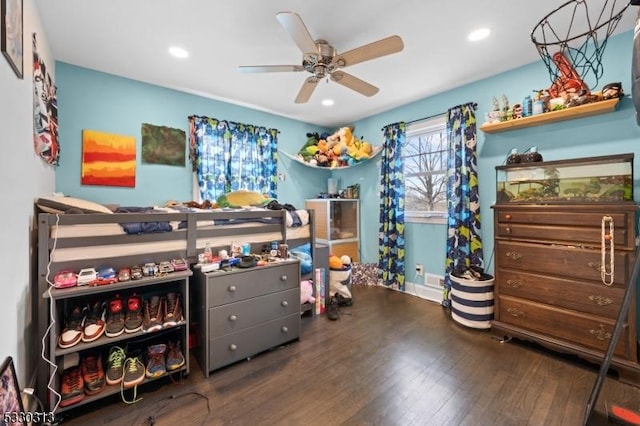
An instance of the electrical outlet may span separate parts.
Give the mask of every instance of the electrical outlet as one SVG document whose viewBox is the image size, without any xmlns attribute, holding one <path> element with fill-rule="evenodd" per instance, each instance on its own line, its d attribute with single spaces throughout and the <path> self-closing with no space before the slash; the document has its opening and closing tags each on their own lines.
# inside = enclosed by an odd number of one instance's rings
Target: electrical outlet
<svg viewBox="0 0 640 426">
<path fill-rule="evenodd" d="M 424 271 L 423 269 L 423 265 L 421 264 L 416 264 L 416 272 L 417 276 L 423 276 Z"/>
</svg>

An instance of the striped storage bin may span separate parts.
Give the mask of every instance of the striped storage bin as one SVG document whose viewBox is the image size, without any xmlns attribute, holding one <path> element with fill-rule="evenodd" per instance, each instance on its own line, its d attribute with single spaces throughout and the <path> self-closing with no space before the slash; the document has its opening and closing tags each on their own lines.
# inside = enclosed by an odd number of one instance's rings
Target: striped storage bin
<svg viewBox="0 0 640 426">
<path fill-rule="evenodd" d="M 493 295 L 494 281 L 494 277 L 487 275 L 489 279 L 483 280 L 470 280 L 456 277 L 450 274 L 451 284 L 451 313 L 454 321 L 465 326 L 478 329 L 489 329 L 494 316 L 494 299 Z"/>
</svg>

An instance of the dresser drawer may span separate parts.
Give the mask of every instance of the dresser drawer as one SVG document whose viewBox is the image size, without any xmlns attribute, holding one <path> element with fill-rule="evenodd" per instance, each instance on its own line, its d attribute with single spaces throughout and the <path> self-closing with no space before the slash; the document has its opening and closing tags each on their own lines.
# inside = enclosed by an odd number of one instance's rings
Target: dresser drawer
<svg viewBox="0 0 640 426">
<path fill-rule="evenodd" d="M 495 215 L 495 233 L 496 237 L 515 239 L 526 239 L 540 241 L 565 241 L 572 245 L 579 245 L 600 247 L 602 238 L 602 220 L 604 216 L 609 216 L 613 219 L 614 241 L 617 248 L 628 250 L 633 250 L 635 246 L 634 231 L 635 210 L 613 212 L 606 210 L 599 212 L 583 212 L 573 206 L 571 210 L 554 208 L 547 208 L 543 211 L 539 211 L 534 208 L 527 210 L 500 208 Z"/>
<path fill-rule="evenodd" d="M 540 244 L 512 242 L 499 240 L 496 244 L 496 253 L 497 263 L 501 269 L 507 269 L 545 274 L 550 274 L 563 277 L 601 282 L 600 270 L 601 254 L 600 250 L 581 249 L 558 245 L 544 245 Z M 632 253 L 616 250 L 614 257 L 614 284 L 621 287 L 625 286 L 629 276 Z M 610 270 L 607 259 L 606 269 Z"/>
<path fill-rule="evenodd" d="M 299 265 L 297 261 L 293 263 L 276 267 L 256 267 L 231 273 L 215 272 L 207 274 L 207 283 L 210 287 L 208 305 L 210 307 L 218 306 L 288 289 L 299 288 Z"/>
<path fill-rule="evenodd" d="M 499 321 L 517 326 L 532 331 L 604 352 L 607 348 L 615 325 L 615 320 L 593 316 L 520 299 L 500 295 L 498 306 L 498 316 Z M 629 358 L 631 354 L 629 346 L 629 325 L 625 323 L 614 352 L 618 357 Z M 635 338 L 630 340 L 635 342 Z"/>
<path fill-rule="evenodd" d="M 300 312 L 300 292 L 299 287 L 297 288 L 253 298 L 209 309 L 209 326 L 210 334 L 209 338 L 215 338 L 247 328 L 261 323 L 270 321 L 277 318 Z"/>
<path fill-rule="evenodd" d="M 615 320 L 617 318 L 624 294 L 624 289 L 618 287 L 606 286 L 601 283 L 588 282 L 530 273 L 499 269 L 496 275 L 496 286 L 500 295 L 507 295 L 573 310 L 597 315 Z"/>
<path fill-rule="evenodd" d="M 265 350 L 289 341 L 299 338 L 300 332 L 300 315 L 298 313 L 285 317 L 281 318 L 214 339 L 209 340 L 209 365 L 211 370 L 213 370 L 257 354 Z"/>
</svg>

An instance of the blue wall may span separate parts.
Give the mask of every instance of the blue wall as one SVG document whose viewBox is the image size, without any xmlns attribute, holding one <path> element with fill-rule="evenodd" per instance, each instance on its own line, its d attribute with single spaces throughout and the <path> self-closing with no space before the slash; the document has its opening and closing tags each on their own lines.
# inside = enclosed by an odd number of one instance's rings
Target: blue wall
<svg viewBox="0 0 640 426">
<path fill-rule="evenodd" d="M 490 207 L 495 201 L 495 166 L 501 165 L 511 148 L 517 148 L 521 152 L 532 146 L 537 146 L 546 161 L 622 153 L 636 153 L 640 145 L 640 127 L 636 124 L 633 103 L 628 96 L 620 101 L 617 112 L 489 135 L 478 130 L 479 172 L 482 222 L 485 253 L 485 262 L 489 263 L 487 270 L 493 271 L 493 213 Z M 478 102 L 477 116 L 478 124 L 484 122 L 485 114 L 491 109 L 493 96 L 499 99 L 504 92 L 512 104 L 520 101 L 535 89 L 547 88 L 552 84 L 542 60 L 511 71 L 445 92 L 357 122 L 356 133 L 374 134 L 387 124 L 399 121 L 410 121 L 442 113 L 451 107 L 468 102 Z M 406 253 L 407 279 L 411 281 L 414 275 L 413 268 L 416 263 L 423 263 L 425 271 L 442 275 L 444 271 L 446 229 L 444 225 L 407 224 L 406 229 Z M 608 82 L 621 82 L 626 93 L 631 93 L 631 60 L 632 32 L 627 32 L 609 39 L 604 58 L 604 73 L 598 85 L 598 89 Z M 378 197 L 371 190 L 362 201 L 362 252 L 365 259 L 375 261 L 377 254 Z M 348 176 L 342 178 L 347 182 L 363 180 L 369 183 L 372 188 L 379 169 L 374 170 L 373 164 L 342 172 Z M 636 202 L 640 199 L 640 191 L 636 172 L 635 193 Z M 636 155 L 634 167 L 638 171 L 640 157 Z"/>
<path fill-rule="evenodd" d="M 140 144 L 141 124 L 145 123 L 181 129 L 188 133 L 188 115 L 199 115 L 279 129 L 279 147 L 286 152 L 296 152 L 305 141 L 307 132 L 325 130 L 313 125 L 218 101 L 86 69 L 57 61 L 56 70 L 61 148 L 60 166 L 56 172 L 56 191 L 69 195 L 98 202 L 125 205 L 163 205 L 169 200 L 188 201 L 193 199 L 191 167 L 190 162 L 183 167 L 142 164 L 138 154 L 135 188 L 92 186 L 81 186 L 82 129 L 87 129 L 133 136 L 137 138 L 137 152 L 141 153 Z M 281 202 L 303 207 L 304 199 L 314 197 L 319 188 L 326 188 L 326 181 L 331 172 L 308 168 L 281 156 L 278 169 L 286 178 L 278 184 L 278 198 Z"/>
<path fill-rule="evenodd" d="M 58 87 L 62 149 L 61 165 L 56 174 L 56 189 L 67 194 L 107 203 L 133 204 L 137 205 L 162 204 L 170 199 L 185 201 L 192 199 L 190 169 L 138 164 L 136 189 L 80 186 L 81 130 L 91 129 L 137 136 L 139 145 L 140 125 L 144 122 L 187 130 L 187 115 L 197 114 L 280 129 L 279 143 L 282 150 L 293 153 L 305 142 L 307 132 L 324 130 L 308 124 L 237 106 L 84 69 L 57 62 L 56 77 Z M 491 205 L 495 202 L 495 166 L 500 165 L 511 148 L 518 148 L 521 152 L 535 145 L 547 161 L 619 153 L 635 152 L 640 141 L 640 128 L 636 125 L 632 100 L 623 98 L 616 112 L 496 134 L 478 133 L 481 210 L 487 269 L 492 272 L 493 229 Z M 355 134 L 375 144 L 381 143 L 381 127 L 399 121 L 410 121 L 445 112 L 450 107 L 469 102 L 478 102 L 477 118 L 480 125 L 491 106 L 491 99 L 505 94 L 512 103 L 520 102 L 534 90 L 549 87 L 551 83 L 546 69 L 540 60 L 529 65 L 412 103 L 350 124 L 355 124 Z M 309 198 L 326 189 L 326 180 L 331 175 L 340 179 L 342 188 L 358 182 L 361 187 L 361 210 L 362 260 L 375 263 L 377 256 L 378 221 L 379 159 L 350 169 L 332 172 L 307 168 L 281 156 L 279 170 L 286 175 L 286 180 L 279 185 L 279 201 L 302 206 L 305 198 Z M 445 225 L 408 224 L 406 230 L 408 279 L 413 278 L 411 271 L 416 262 L 424 264 L 426 273 L 444 274 Z M 620 80 L 625 91 L 630 94 L 632 31 L 609 39 L 604 58 L 604 71 L 599 86 Z M 640 197 L 636 182 L 636 200 Z"/>
</svg>

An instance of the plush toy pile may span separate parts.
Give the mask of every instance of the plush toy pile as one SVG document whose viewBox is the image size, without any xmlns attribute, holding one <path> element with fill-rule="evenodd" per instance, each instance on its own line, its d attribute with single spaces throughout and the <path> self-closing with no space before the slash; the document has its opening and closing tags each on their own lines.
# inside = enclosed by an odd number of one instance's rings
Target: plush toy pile
<svg viewBox="0 0 640 426">
<path fill-rule="evenodd" d="M 298 158 L 308 163 L 321 167 L 327 167 L 331 168 L 351 166 L 369 158 L 374 153 L 371 144 L 355 137 L 353 133 L 353 127 L 342 127 L 332 134 L 325 133 L 321 134 L 315 133 L 307 133 L 307 141 L 300 150 L 297 155 Z"/>
</svg>

